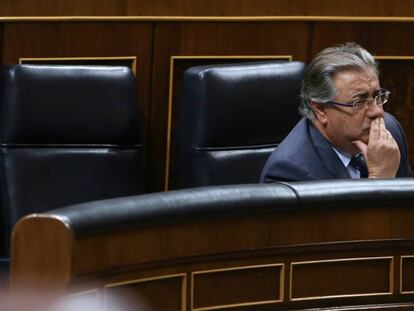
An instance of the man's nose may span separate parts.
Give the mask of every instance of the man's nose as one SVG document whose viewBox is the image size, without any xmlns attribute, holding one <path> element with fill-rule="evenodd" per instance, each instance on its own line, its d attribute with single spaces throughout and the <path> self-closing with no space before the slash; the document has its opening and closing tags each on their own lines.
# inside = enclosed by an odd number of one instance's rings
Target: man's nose
<svg viewBox="0 0 414 311">
<path fill-rule="evenodd" d="M 367 116 L 372 117 L 370 118 L 374 118 L 383 117 L 384 116 L 384 112 L 383 107 L 382 105 L 377 105 L 374 100 L 373 102 L 372 102 L 368 105 Z"/>
</svg>

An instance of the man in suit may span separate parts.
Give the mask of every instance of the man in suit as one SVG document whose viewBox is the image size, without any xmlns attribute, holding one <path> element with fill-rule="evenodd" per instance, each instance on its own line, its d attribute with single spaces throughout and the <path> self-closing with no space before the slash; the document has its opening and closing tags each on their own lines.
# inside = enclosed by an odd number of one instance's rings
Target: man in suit
<svg viewBox="0 0 414 311">
<path fill-rule="evenodd" d="M 289 134 L 273 152 L 267 161 L 261 175 L 261 182 L 311 180 L 341 178 L 378 178 L 411 177 L 412 174 L 408 158 L 408 150 L 404 133 L 398 121 L 391 115 L 383 111 L 383 105 L 387 103 L 390 92 L 380 87 L 377 66 L 373 57 L 370 53 L 355 43 L 348 43 L 343 45 L 325 49 L 318 54 L 308 67 L 302 84 L 300 112 L 304 116 Z"/>
</svg>

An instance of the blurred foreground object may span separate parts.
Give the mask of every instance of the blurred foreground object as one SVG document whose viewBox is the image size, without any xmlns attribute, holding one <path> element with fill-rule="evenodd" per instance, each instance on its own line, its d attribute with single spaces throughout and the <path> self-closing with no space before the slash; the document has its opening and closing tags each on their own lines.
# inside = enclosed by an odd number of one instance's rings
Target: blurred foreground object
<svg viewBox="0 0 414 311">
<path fill-rule="evenodd" d="M 31 291 L 23 290 L 18 292 L 14 291 L 11 295 L 5 295 L 4 299 L 0 304 L 0 310 L 5 311 L 103 311 L 151 311 L 140 298 L 136 296 L 127 297 L 126 295 L 106 295 L 104 298 L 102 294 L 95 293 L 91 294 L 90 293 L 61 296 L 50 293 L 39 291 Z"/>
</svg>

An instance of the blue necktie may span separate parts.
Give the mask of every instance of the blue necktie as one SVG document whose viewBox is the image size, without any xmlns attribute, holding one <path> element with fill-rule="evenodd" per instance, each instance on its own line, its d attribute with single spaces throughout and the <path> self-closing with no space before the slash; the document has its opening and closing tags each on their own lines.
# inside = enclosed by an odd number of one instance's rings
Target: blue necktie
<svg viewBox="0 0 414 311">
<path fill-rule="evenodd" d="M 353 157 L 350 162 L 349 165 L 350 165 L 354 168 L 360 171 L 360 177 L 363 178 L 367 178 L 368 176 L 368 172 L 367 167 L 362 154 L 360 154 L 358 155 Z"/>
</svg>

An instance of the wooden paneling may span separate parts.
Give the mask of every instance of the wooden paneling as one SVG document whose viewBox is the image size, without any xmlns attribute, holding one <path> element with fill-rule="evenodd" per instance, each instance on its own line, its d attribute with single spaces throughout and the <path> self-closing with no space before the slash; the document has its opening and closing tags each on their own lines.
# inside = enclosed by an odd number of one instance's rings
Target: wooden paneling
<svg viewBox="0 0 414 311">
<path fill-rule="evenodd" d="M 322 0 L 281 0 L 277 1 L 271 0 L 218 0 L 177 0 L 173 2 L 162 0 L 73 0 L 69 2 L 64 0 L 45 0 L 41 1 L 23 0 L 1 0 L 0 5 L 0 16 L 45 16 L 62 15 L 67 16 L 88 15 L 105 16 L 140 15 L 149 16 L 153 15 L 157 16 L 170 15 L 193 16 L 197 15 L 202 16 L 208 15 L 215 16 L 246 16 L 295 15 L 378 16 L 414 16 L 414 7 L 411 0 L 397 0 L 393 1 L 381 0 L 368 0 L 364 1 L 352 0 L 345 1 L 337 0 L 326 1 Z"/>
<path fill-rule="evenodd" d="M 19 58 L 76 57 L 106 57 L 135 56 L 137 60 L 137 71 L 140 105 L 144 116 L 148 116 L 149 89 L 151 57 L 152 23 L 87 23 L 7 23 L 4 28 L 4 39 L 5 45 L 3 51 L 3 64 L 19 63 Z"/>
<path fill-rule="evenodd" d="M 414 41 L 410 40 L 404 40 L 406 35 L 414 32 L 414 23 L 374 23 L 360 22 L 356 23 L 342 22 L 315 22 L 313 35 L 311 55 L 314 55 L 322 49 L 326 47 L 350 41 L 355 41 L 359 43 L 375 55 L 410 55 L 414 54 Z"/>
<path fill-rule="evenodd" d="M 223 269 L 200 271 L 192 273 L 192 284 L 191 288 L 192 294 L 192 308 L 199 310 L 214 308 L 245 305 L 273 304 L 283 301 L 283 286 L 284 282 L 283 265 L 278 264 L 270 265 L 246 266 Z"/>
<path fill-rule="evenodd" d="M 79 239 L 73 249 L 75 254 L 82 254 L 82 257 L 75 257 L 76 265 L 71 268 L 74 275 L 83 275 L 88 271 L 95 274 L 109 267 L 114 267 L 118 264 L 127 265 L 145 262 L 149 260 L 160 260 L 166 257 L 173 259 L 185 257 L 189 254 L 193 256 L 203 254 L 214 249 L 214 253 L 221 253 L 232 252 L 238 249 L 267 248 L 274 244 L 280 247 L 288 245 L 327 243 L 334 241 L 353 241 L 363 236 L 363 241 L 391 239 L 396 238 L 398 234 L 394 231 L 398 226 L 398 232 L 405 234 L 411 230 L 411 221 L 414 217 L 414 211 L 404 211 L 404 216 L 397 214 L 402 211 L 396 208 L 392 211 L 395 219 L 387 216 L 389 212 L 386 208 L 375 207 L 371 212 L 357 206 L 350 212 L 352 205 L 347 208 L 335 209 L 335 213 L 318 211 L 294 212 L 285 213 L 281 211 L 274 217 L 263 215 L 237 217 L 237 222 L 231 217 L 224 217 L 219 220 L 213 221 L 209 219 L 178 224 L 171 226 L 154 224 L 150 227 L 143 226 L 132 230 L 119 230 L 110 237 L 109 244 L 106 237 L 92 235 L 85 239 Z M 135 245 L 141 245 L 138 252 Z M 339 252 L 334 256 L 340 256 Z"/>
<path fill-rule="evenodd" d="M 127 302 L 137 307 L 142 305 L 144 310 L 186 310 L 186 274 L 179 275 L 162 276 L 153 278 L 133 280 L 129 281 L 106 285 L 106 296 L 111 297 L 115 297 L 115 299 Z"/>
<path fill-rule="evenodd" d="M 253 3 L 249 0 L 214 0 L 210 1 L 198 0 L 194 1 L 186 0 L 179 0 L 169 4 L 162 0 L 152 1 L 151 8 L 140 9 L 141 3 L 138 1 L 128 1 L 127 14 L 132 15 L 181 15 L 185 16 L 198 15 L 202 16 L 206 15 L 219 16 L 239 16 L 299 15 L 318 15 L 381 16 L 414 16 L 414 5 L 408 0 L 397 0 L 397 3 L 384 0 L 374 1 L 375 0 L 361 2 L 357 0 L 352 0 L 345 2 L 338 0 L 329 1 L 319 0 L 314 1 L 302 0 L 284 0 L 280 1 L 264 0 L 258 0 Z"/>
<path fill-rule="evenodd" d="M 401 287 L 400 289 L 401 293 L 408 294 L 414 294 L 414 256 L 410 255 L 412 256 L 401 256 L 401 273 L 400 277 L 401 281 Z"/>
<path fill-rule="evenodd" d="M 384 107 L 385 110 L 391 112 L 401 123 L 405 131 L 408 144 L 412 148 L 409 148 L 409 155 L 411 163 L 414 164 L 414 52 L 410 59 L 392 60 L 380 60 L 380 68 L 381 86 L 391 91 L 390 100 Z"/>
<path fill-rule="evenodd" d="M 358 258 L 305 262 L 292 263 L 291 270 L 291 280 L 292 284 L 291 291 L 291 300 L 301 300 L 322 299 L 338 297 L 345 297 L 389 295 L 393 293 L 393 278 L 392 280 L 393 262 L 392 257 L 386 257 L 384 258 Z"/>
<path fill-rule="evenodd" d="M 2 0 L 0 3 L 0 12 L 1 16 L 60 16 L 97 15 L 124 15 L 127 1 L 125 0 L 71 0 L 73 1 L 59 0 L 33 1 L 29 0 Z"/>
<path fill-rule="evenodd" d="M 292 23 L 283 22 L 275 23 L 263 23 L 252 22 L 248 23 L 157 23 L 154 34 L 154 63 L 152 77 L 152 119 L 150 120 L 151 136 L 152 167 L 150 169 L 155 178 L 152 182 L 153 188 L 164 189 L 164 178 L 166 154 L 167 122 L 168 103 L 170 88 L 170 64 L 172 56 L 191 56 L 194 60 L 193 64 L 197 64 L 196 57 L 200 57 L 198 64 L 203 64 L 207 61 L 202 56 L 244 56 L 277 55 L 292 55 L 294 60 L 305 60 L 306 56 L 309 27 L 307 23 L 300 22 Z M 174 89 L 174 94 L 180 90 Z M 171 124 L 174 131 L 175 124 Z"/>
</svg>

